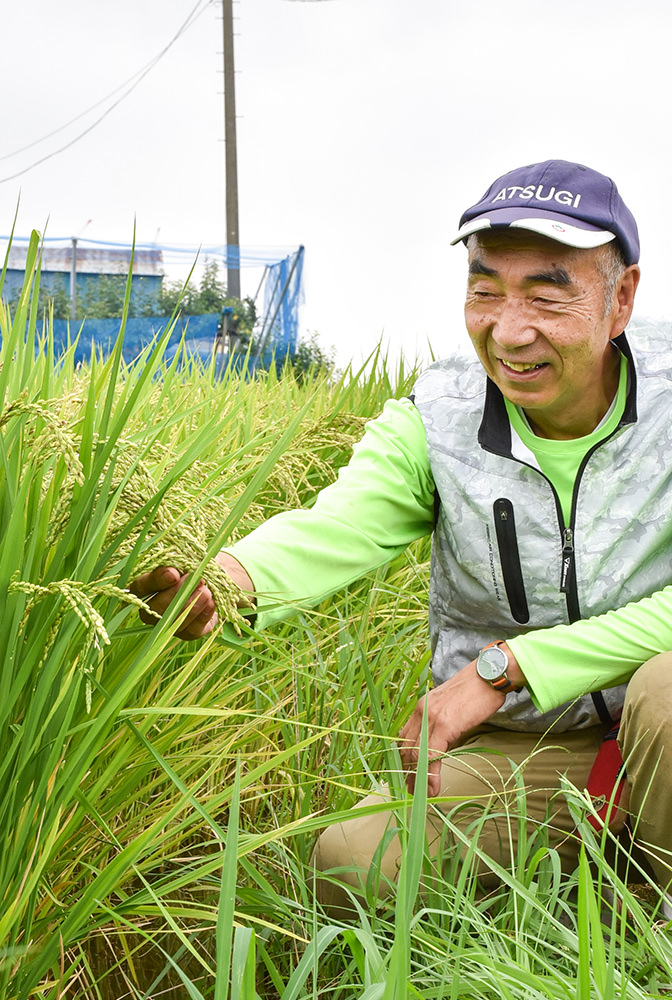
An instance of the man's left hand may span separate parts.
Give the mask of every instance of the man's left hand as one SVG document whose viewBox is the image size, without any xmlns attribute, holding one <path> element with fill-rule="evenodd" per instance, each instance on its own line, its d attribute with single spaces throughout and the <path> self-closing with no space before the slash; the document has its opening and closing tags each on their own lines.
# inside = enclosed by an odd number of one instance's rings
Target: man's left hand
<svg viewBox="0 0 672 1000">
<path fill-rule="evenodd" d="M 428 753 L 428 794 L 433 797 L 440 794 L 441 761 L 444 754 L 457 745 L 469 731 L 487 721 L 504 704 L 505 694 L 495 689 L 476 673 L 475 659 L 455 675 L 432 690 L 418 702 L 409 720 L 400 733 L 399 745 L 402 764 L 406 772 L 406 780 L 409 791 L 414 792 L 425 701 L 427 705 Z M 516 685 L 524 684 L 524 678 L 510 650 L 506 647 L 509 654 L 509 676 Z"/>
</svg>

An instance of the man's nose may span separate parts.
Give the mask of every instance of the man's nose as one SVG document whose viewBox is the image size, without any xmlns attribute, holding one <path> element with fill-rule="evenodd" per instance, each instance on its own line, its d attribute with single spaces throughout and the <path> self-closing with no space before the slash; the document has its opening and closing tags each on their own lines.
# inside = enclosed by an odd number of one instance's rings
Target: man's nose
<svg viewBox="0 0 672 1000">
<path fill-rule="evenodd" d="M 524 346 L 531 343 L 536 339 L 537 331 L 533 323 L 533 318 L 530 310 L 525 303 L 514 300 L 505 300 L 500 303 L 492 324 L 492 339 L 502 347 L 512 348 Z"/>
</svg>

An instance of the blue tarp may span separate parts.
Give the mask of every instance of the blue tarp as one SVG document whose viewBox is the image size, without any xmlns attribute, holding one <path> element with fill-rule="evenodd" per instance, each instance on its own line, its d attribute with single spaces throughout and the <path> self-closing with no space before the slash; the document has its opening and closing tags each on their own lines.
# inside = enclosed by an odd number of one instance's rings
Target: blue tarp
<svg viewBox="0 0 672 1000">
<path fill-rule="evenodd" d="M 57 355 L 64 351 L 68 343 L 77 340 L 75 351 L 75 361 L 86 361 L 91 357 L 92 343 L 98 352 L 107 356 L 111 351 L 119 335 L 121 320 L 117 319 L 86 319 L 74 329 L 67 320 L 53 320 L 54 347 Z M 220 313 L 178 318 L 171 335 L 166 355 L 172 358 L 184 334 L 188 349 L 206 359 L 212 354 L 220 318 Z M 146 345 L 150 343 L 165 330 L 170 322 L 170 317 L 142 317 L 127 319 L 125 328 L 122 353 L 125 361 L 132 362 Z"/>
<path fill-rule="evenodd" d="M 75 362 L 87 362 L 90 358 L 93 345 L 98 355 L 109 356 L 118 338 L 122 320 L 117 319 L 88 319 L 80 322 L 74 332 L 68 320 L 53 320 L 54 351 L 57 357 L 65 351 L 68 345 L 76 341 L 74 352 Z M 204 364 L 209 364 L 217 347 L 216 336 L 221 317 L 219 313 L 181 317 L 176 321 L 164 353 L 166 361 L 172 360 L 179 349 L 180 343 L 184 338 L 187 353 L 198 356 Z M 162 334 L 171 321 L 169 317 L 127 318 L 124 334 L 122 353 L 124 360 L 129 363 L 136 359 L 143 349 Z M 287 354 L 292 352 L 290 347 L 271 343 L 261 357 L 247 356 L 245 352 L 233 354 L 233 360 L 237 368 L 244 368 L 249 375 L 259 368 L 267 369 L 274 363 L 282 365 Z M 219 373 L 231 362 L 226 343 L 223 350 L 217 350 L 215 373 Z"/>
</svg>

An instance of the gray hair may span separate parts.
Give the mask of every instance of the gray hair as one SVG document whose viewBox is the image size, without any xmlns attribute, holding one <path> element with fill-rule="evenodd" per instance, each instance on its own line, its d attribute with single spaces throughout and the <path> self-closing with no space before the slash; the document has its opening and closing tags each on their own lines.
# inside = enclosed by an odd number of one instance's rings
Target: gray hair
<svg viewBox="0 0 672 1000">
<path fill-rule="evenodd" d="M 596 249 L 596 266 L 603 283 L 605 315 L 609 313 L 612 307 L 616 288 L 626 269 L 624 258 L 620 246 L 615 239 Z"/>
</svg>

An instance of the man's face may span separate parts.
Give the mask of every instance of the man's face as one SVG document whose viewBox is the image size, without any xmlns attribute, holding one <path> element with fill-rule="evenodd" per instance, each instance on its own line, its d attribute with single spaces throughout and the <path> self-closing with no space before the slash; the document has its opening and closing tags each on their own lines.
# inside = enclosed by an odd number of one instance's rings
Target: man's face
<svg viewBox="0 0 672 1000">
<path fill-rule="evenodd" d="M 483 233 L 470 242 L 468 286 L 465 309 L 466 326 L 485 371 L 510 401 L 522 407 L 538 433 L 550 437 L 576 437 L 591 432 L 606 412 L 616 390 L 618 379 L 618 353 L 611 348 L 611 339 L 622 332 L 630 312 L 624 321 L 618 293 L 611 308 L 605 310 L 604 283 L 597 266 L 597 250 L 576 250 L 524 230 L 504 233 Z"/>
</svg>

